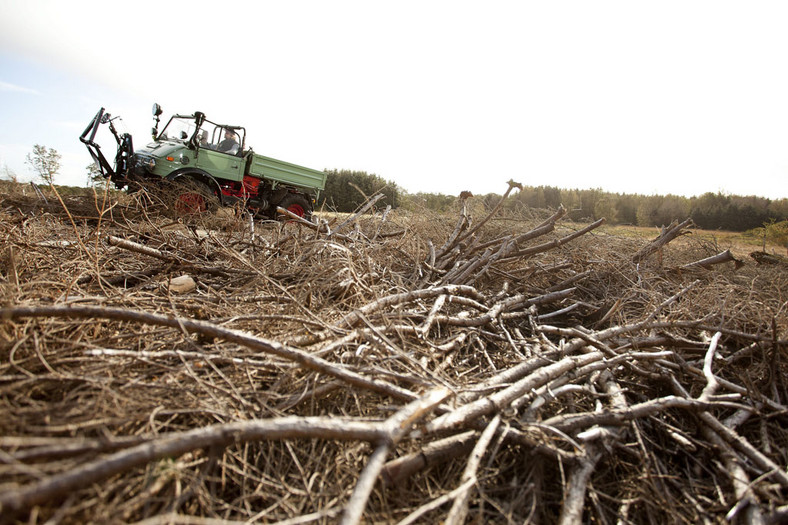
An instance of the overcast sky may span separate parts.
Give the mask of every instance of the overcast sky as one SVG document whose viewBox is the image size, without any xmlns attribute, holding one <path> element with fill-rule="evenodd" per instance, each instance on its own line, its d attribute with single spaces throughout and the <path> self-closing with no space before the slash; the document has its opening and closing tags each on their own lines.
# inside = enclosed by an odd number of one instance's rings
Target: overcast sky
<svg viewBox="0 0 788 525">
<path fill-rule="evenodd" d="M 214 122 L 246 126 L 248 144 L 261 154 L 318 169 L 348 169 L 377 174 L 410 192 L 503 192 L 509 178 L 527 185 L 601 189 L 621 193 L 698 195 L 708 191 L 786 199 L 788 191 L 788 2 L 668 1 L 356 1 L 90 1 L 0 0 L 0 176 L 7 167 L 23 179 L 33 176 L 23 159 L 35 143 L 57 149 L 64 157 L 58 183 L 83 185 L 90 156 L 77 138 L 99 107 L 122 117 L 121 130 L 132 133 L 137 148 L 149 142 L 153 101 L 162 104 L 166 114 L 202 111 Z M 103 148 L 114 154 L 113 142 Z"/>
</svg>

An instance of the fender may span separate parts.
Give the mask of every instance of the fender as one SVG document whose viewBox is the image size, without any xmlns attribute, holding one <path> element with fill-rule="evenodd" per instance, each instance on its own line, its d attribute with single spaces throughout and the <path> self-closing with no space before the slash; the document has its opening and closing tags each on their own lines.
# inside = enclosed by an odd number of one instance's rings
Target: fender
<svg viewBox="0 0 788 525">
<path fill-rule="evenodd" d="M 221 204 L 223 197 L 220 186 L 216 179 L 207 172 L 203 170 L 195 168 L 182 168 L 171 173 L 164 179 L 170 181 L 175 181 L 180 178 L 185 177 L 191 177 L 209 186 L 214 191 Z"/>
</svg>

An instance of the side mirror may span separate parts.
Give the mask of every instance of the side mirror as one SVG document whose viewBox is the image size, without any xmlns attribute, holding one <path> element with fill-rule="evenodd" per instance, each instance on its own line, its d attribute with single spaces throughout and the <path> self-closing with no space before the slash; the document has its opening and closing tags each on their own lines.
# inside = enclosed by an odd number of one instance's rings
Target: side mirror
<svg viewBox="0 0 788 525">
<path fill-rule="evenodd" d="M 155 120 L 155 125 L 152 131 L 152 135 L 154 140 L 156 140 L 158 132 L 158 127 L 160 120 L 159 116 L 162 114 L 162 108 L 158 103 L 154 103 L 152 110 L 153 116 Z"/>
</svg>

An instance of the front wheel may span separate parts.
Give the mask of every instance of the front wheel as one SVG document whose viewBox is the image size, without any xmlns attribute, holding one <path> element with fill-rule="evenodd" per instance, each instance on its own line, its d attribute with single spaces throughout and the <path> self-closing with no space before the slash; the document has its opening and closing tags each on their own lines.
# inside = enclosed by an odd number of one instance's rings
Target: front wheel
<svg viewBox="0 0 788 525">
<path fill-rule="evenodd" d="M 312 209 L 310 202 L 303 196 L 298 194 L 289 194 L 277 205 L 292 213 L 309 221 L 311 221 Z"/>
<path fill-rule="evenodd" d="M 214 211 L 218 204 L 217 196 L 208 185 L 194 179 L 189 178 L 184 180 L 177 179 L 174 184 L 174 191 L 172 196 L 174 199 L 173 207 L 175 212 L 178 216 L 193 216 L 202 214 L 207 212 Z"/>
</svg>

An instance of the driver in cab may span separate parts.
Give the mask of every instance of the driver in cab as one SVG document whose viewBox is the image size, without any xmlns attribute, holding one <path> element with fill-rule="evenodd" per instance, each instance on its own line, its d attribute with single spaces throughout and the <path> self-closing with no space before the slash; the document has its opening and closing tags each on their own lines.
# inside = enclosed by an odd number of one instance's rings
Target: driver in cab
<svg viewBox="0 0 788 525">
<path fill-rule="evenodd" d="M 237 154 L 239 147 L 237 140 L 237 136 L 235 132 L 228 128 L 225 128 L 224 139 L 217 146 L 217 151 L 226 153 L 231 154 Z"/>
</svg>

